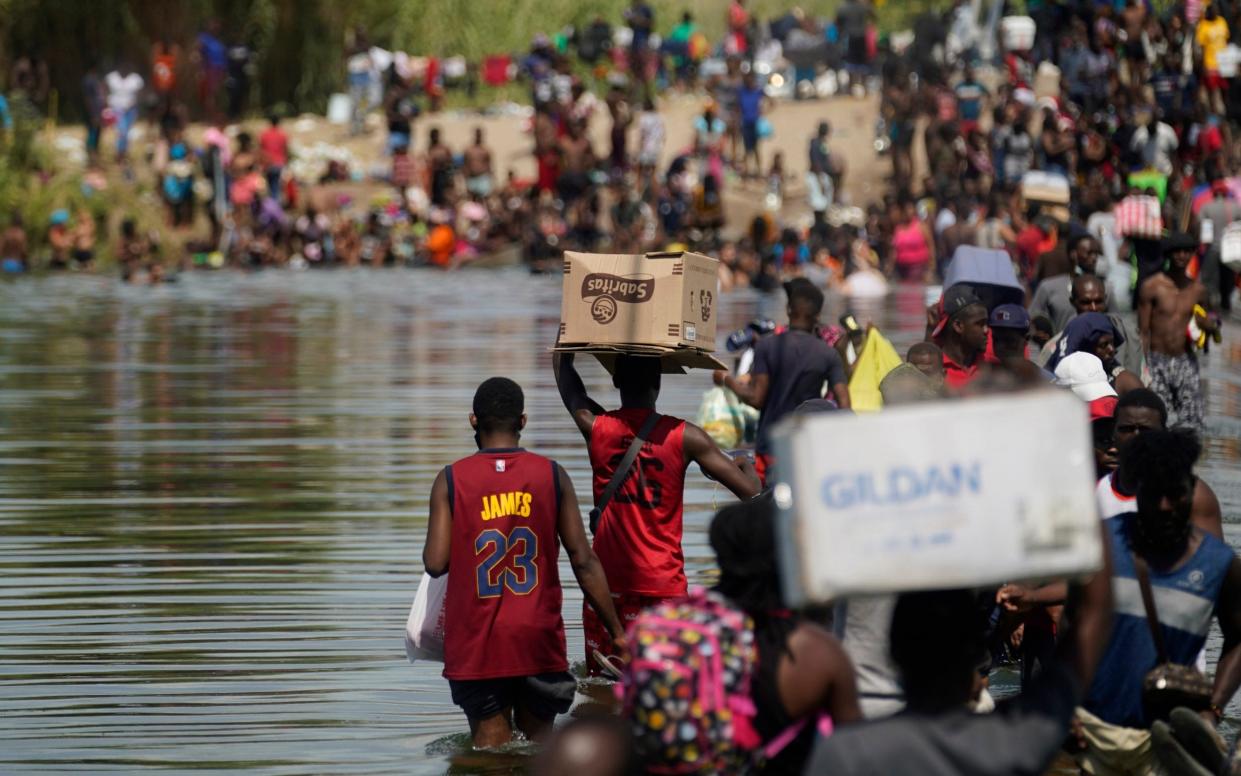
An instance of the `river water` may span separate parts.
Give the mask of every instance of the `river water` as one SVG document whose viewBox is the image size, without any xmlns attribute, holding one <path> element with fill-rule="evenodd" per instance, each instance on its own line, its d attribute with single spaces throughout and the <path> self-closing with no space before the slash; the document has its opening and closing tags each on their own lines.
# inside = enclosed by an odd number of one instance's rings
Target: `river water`
<svg viewBox="0 0 1241 776">
<path fill-rule="evenodd" d="M 558 401 L 547 351 L 558 323 L 560 280 L 517 272 L 439 274 L 397 270 L 308 273 L 194 274 L 160 288 L 132 288 L 98 277 L 59 276 L 0 283 L 0 772 L 244 769 L 265 773 L 506 773 L 521 759 L 466 754 L 466 726 L 434 664 L 408 665 L 402 647 L 403 624 L 418 580 L 429 484 L 440 467 L 473 450 L 467 415 L 475 386 L 488 376 L 506 374 L 525 387 L 529 420 L 523 443 L 564 463 L 580 494 L 589 492 L 585 448 Z M 1241 338 L 1231 336 L 1204 365 L 1209 387 L 1208 455 L 1200 470 L 1224 503 L 1230 536 L 1241 518 L 1241 374 Z M 709 582 L 712 563 L 704 528 L 714 508 L 730 498 L 693 469 L 687 489 L 685 551 L 692 581 Z M 860 320 L 874 319 L 901 347 L 921 337 L 922 292 L 911 288 L 896 293 L 883 309 L 856 310 Z M 665 379 L 662 411 L 692 418 L 710 378 L 703 372 Z M 721 334 L 760 312 L 778 315 L 783 300 L 738 293 L 723 302 Z M 580 597 L 565 567 L 569 656 L 581 659 Z M 617 401 L 604 372 L 592 363 L 582 367 L 588 387 L 606 406 Z"/>
</svg>

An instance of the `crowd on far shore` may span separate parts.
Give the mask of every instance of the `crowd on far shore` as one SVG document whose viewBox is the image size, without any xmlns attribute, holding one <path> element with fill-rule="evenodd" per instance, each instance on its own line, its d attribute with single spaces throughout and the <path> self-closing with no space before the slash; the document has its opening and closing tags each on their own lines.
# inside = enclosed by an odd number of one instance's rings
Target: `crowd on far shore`
<svg viewBox="0 0 1241 776">
<path fill-rule="evenodd" d="M 725 36 L 708 42 L 691 14 L 658 21 L 651 6 L 638 0 L 617 20 L 597 19 L 575 31 L 537 37 L 522 55 L 505 57 L 502 81 L 516 80 L 530 89 L 527 128 L 536 173 L 528 179 L 497 163 L 481 129 L 448 138 L 435 118 L 458 69 L 452 63 L 385 49 L 362 29 L 353 31 L 344 76 L 348 108 L 344 120 L 353 135 L 381 135 L 382 166 L 317 149 L 298 148 L 279 115 L 246 120 L 255 56 L 218 21 L 211 21 L 193 41 L 159 41 L 146 68 L 122 62 L 111 70 L 92 67 L 83 75 L 81 108 L 86 117 L 86 177 L 92 185 L 136 185 L 152 189 L 164 206 L 164 227 L 156 230 L 63 207 L 44 223 L 11 222 L 4 253 L 6 271 L 90 268 L 98 255 L 114 254 L 129 279 L 148 280 L 154 263 L 181 267 L 385 265 L 456 267 L 472 262 L 550 267 L 563 249 L 627 251 L 689 247 L 726 257 L 725 284 L 774 288 L 785 264 L 813 261 L 840 269 L 849 247 L 834 230 L 844 221 L 863 227 L 857 212 L 825 217 L 836 206 L 845 165 L 830 149 L 830 127 L 807 131 L 814 227 L 781 218 L 789 175 L 779 154 L 764 159 L 759 149 L 772 130 L 768 115 L 783 74 L 802 87 L 787 96 L 806 96 L 825 73 L 861 88 L 881 56 L 872 12 L 855 1 L 835 19 L 815 19 L 796 10 L 762 22 L 736 2 L 728 10 Z M 686 148 L 665 149 L 668 133 L 656 96 L 668 89 L 702 96 L 702 109 L 693 119 L 693 142 Z M 12 114 L 38 113 L 40 68 L 25 58 L 13 75 Z M 743 184 L 763 192 L 763 216 L 742 224 L 728 224 L 723 199 L 727 189 Z M 144 120 L 153 129 L 151 146 L 135 156 L 132 134 Z M 591 126 L 606 125 L 607 145 L 592 139 Z M 104 175 L 115 168 L 124 172 L 119 184 Z M 205 131 L 191 130 L 191 117 L 205 121 Z"/>
</svg>

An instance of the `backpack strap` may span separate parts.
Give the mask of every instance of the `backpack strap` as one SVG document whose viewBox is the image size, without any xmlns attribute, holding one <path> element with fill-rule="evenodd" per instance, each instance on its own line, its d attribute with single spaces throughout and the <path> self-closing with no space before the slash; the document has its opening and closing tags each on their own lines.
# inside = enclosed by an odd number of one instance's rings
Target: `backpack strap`
<svg viewBox="0 0 1241 776">
<path fill-rule="evenodd" d="M 653 431 L 661 416 L 653 410 L 635 436 L 600 498 L 599 502 L 589 515 L 591 534 L 596 533 L 601 515 L 610 503 L 621 484 L 627 477 L 635 462 L 638 454 L 646 439 Z"/>
<path fill-rule="evenodd" d="M 1147 621 L 1157 654 L 1158 664 L 1162 665 L 1169 662 L 1161 628 L 1159 624 L 1158 615 L 1149 578 L 1149 572 L 1147 563 L 1139 554 L 1133 553 L 1133 559 L 1140 588 Z"/>
<path fill-rule="evenodd" d="M 806 728 L 809 719 L 803 718 L 788 727 L 774 738 L 764 747 L 762 752 L 764 760 L 771 760 L 790 745 Z M 816 728 L 818 736 L 824 738 L 831 736 L 834 730 L 832 717 L 825 712 L 820 712 L 816 718 Z"/>
</svg>

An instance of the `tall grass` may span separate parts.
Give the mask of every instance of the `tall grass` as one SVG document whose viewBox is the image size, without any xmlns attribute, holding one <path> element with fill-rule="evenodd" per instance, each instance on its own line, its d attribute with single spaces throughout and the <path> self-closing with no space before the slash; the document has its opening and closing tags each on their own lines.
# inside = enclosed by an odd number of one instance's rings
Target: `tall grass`
<svg viewBox="0 0 1241 776">
<path fill-rule="evenodd" d="M 525 50 L 536 33 L 554 34 L 566 25 L 583 26 L 598 16 L 615 25 L 620 25 L 630 0 L 597 0 L 587 3 L 573 0 L 414 0 L 398 4 L 370 0 L 357 9 L 357 22 L 365 25 L 372 37 L 388 38 L 388 42 L 397 49 L 443 55 L 460 55 L 475 61 L 488 54 Z M 655 12 L 656 30 L 666 35 L 679 21 L 686 10 L 693 14 L 700 30 L 712 40 L 719 40 L 726 27 L 727 0 L 649 0 Z M 751 13 L 765 20 L 783 14 L 796 4 L 811 16 L 832 16 L 839 0 L 750 0 L 746 5 Z M 906 0 L 888 0 L 889 4 L 901 4 Z"/>
</svg>

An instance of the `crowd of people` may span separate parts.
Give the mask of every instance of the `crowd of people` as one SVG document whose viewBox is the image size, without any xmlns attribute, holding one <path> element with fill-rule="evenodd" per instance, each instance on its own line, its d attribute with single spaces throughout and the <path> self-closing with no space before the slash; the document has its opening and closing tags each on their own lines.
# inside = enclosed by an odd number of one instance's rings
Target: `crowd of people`
<svg viewBox="0 0 1241 776">
<path fill-rule="evenodd" d="M 150 187 L 165 206 L 167 229 L 146 229 L 142 239 L 161 248 L 133 264 L 134 251 L 116 254 L 126 278 L 145 278 L 154 263 L 197 267 L 324 266 L 356 264 L 455 267 L 481 258 L 490 263 L 525 262 L 537 270 L 553 266 L 564 249 L 625 252 L 690 247 L 725 257 L 724 284 L 775 289 L 780 275 L 797 264 L 813 262 L 839 274 L 849 242 L 836 237 L 825 216 L 837 203 L 845 165 L 831 150 L 828 123 L 807 134 L 814 230 L 781 217 L 789 175 L 780 153 L 765 159 L 759 149 L 772 130 L 770 65 L 785 47 L 812 41 L 842 53 L 815 57 L 788 71 L 805 80 L 836 67 L 862 74 L 876 55 L 873 16 L 851 1 L 836 20 L 818 20 L 796 10 L 762 24 L 739 1 L 730 4 L 724 37 L 709 42 L 690 13 L 661 29 L 649 4 L 636 0 L 616 26 L 599 17 L 583 28 L 535 38 L 528 52 L 505 58 L 504 79 L 516 78 L 528 86 L 532 111 L 526 123 L 534 175 L 519 174 L 495 157 L 480 126 L 468 138 L 447 135 L 437 119 L 447 87 L 463 72 L 476 78 L 480 67 L 384 49 L 361 30 L 353 31 L 344 75 L 349 97 L 351 134 L 381 134 L 376 165 L 343 153 L 309 163 L 277 114 L 255 122 L 250 97 L 256 69 L 254 52 L 214 19 L 191 41 L 158 41 L 143 68 L 123 60 L 110 70 L 90 64 L 82 77 L 80 109 L 86 120 L 86 175 L 104 186 L 113 160 L 125 186 Z M 684 148 L 666 148 L 669 134 L 657 95 L 668 88 L 701 96 L 702 110 L 692 120 L 693 140 Z M 82 262 L 65 264 L 51 254 L 49 224 L 13 225 L 27 231 L 28 250 L 5 255 L 7 271 L 90 266 Z M 728 224 L 724 196 L 730 188 L 765 201 L 760 214 L 742 224 Z M 29 66 L 17 101 L 38 113 L 37 67 Z M 362 182 L 366 193 L 336 191 L 332 184 Z M 142 152 L 134 154 L 134 133 L 144 126 Z M 97 232 L 118 226 L 95 217 Z M 75 214 L 69 228 L 88 228 Z"/>
<path fill-rule="evenodd" d="M 1220 500 L 1194 467 L 1203 450 L 1204 403 L 1198 368 L 1232 304 L 1240 234 L 1235 189 L 1236 55 L 1227 42 L 1241 8 L 1221 0 L 1179 4 L 1159 12 L 1139 0 L 1117 3 L 1031 3 L 1032 39 L 1003 41 L 998 67 L 987 68 L 972 47 L 915 44 L 882 58 L 884 124 L 892 153 L 892 194 L 841 235 L 816 223 L 768 259 L 765 285 L 787 295 L 787 326 L 759 320 L 730 340 L 748 351 L 737 370 L 716 372 L 713 380 L 759 413 L 755 453 L 726 454 L 701 427 L 656 411 L 662 377 L 658 360 L 625 355 L 612 369 L 620 407 L 610 411 L 588 394 L 569 354 L 555 354 L 553 368 L 562 400 L 587 445 L 594 505 L 588 544 L 576 497 L 558 465 L 517 447 L 526 420 L 520 387 L 501 377 L 480 385 L 470 414 L 480 452 L 445 468 L 434 486 L 424 563 L 433 576 L 450 569 L 444 673 L 480 747 L 497 745 L 519 732 L 546 743 L 534 771 L 549 774 L 674 772 L 1044 774 L 1059 755 L 1089 774 L 1226 773 L 1239 767 L 1217 729 L 1241 681 L 1241 562 L 1223 538 Z M 1068 390 L 1085 405 L 1095 456 L 1082 464 L 1096 482 L 1103 569 L 1086 578 L 968 590 L 920 591 L 836 602 L 825 609 L 791 610 L 784 601 L 772 492 L 782 465 L 770 436 L 776 423 L 798 413 L 852 413 L 851 378 L 872 332 L 850 320 L 823 325 L 824 285 L 798 240 L 816 240 L 816 230 L 841 241 L 844 275 L 874 265 L 907 282 L 943 283 L 927 314 L 926 335 L 880 381 L 883 407 L 1025 391 Z M 584 590 L 585 670 L 618 680 L 619 716 L 581 713 L 554 733 L 550 722 L 573 701 L 554 548 L 564 542 Z M 684 473 L 692 461 L 741 500 L 717 513 L 708 532 L 720 574 L 711 591 L 689 590 L 682 551 Z M 1021 692 L 997 703 L 986 690 L 989 673 L 1000 662 L 1020 667 Z M 479 666 L 463 641 L 545 645 L 504 651 L 505 666 Z M 1206 637 L 1216 624 L 1224 637 L 1212 677 L 1206 672 Z M 508 492 L 535 494 L 518 521 L 503 506 Z M 950 27 L 967 3 L 957 3 L 947 17 L 918 21 L 923 33 Z M 913 143 L 925 143 L 926 175 L 915 177 Z M 710 178 L 711 154 L 697 160 Z"/>
</svg>

